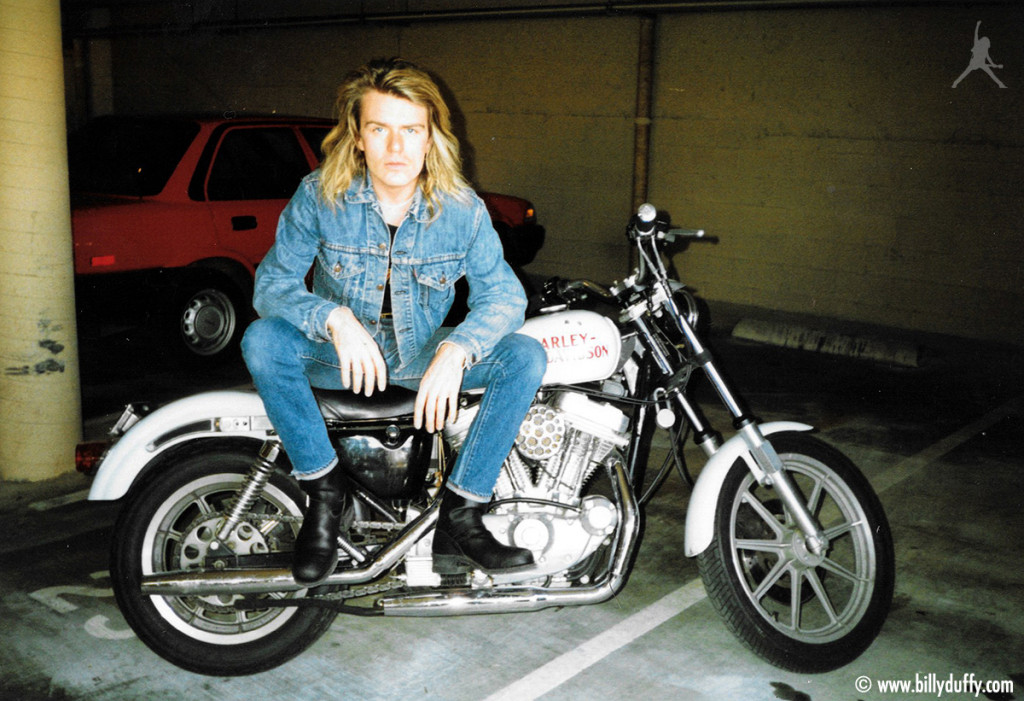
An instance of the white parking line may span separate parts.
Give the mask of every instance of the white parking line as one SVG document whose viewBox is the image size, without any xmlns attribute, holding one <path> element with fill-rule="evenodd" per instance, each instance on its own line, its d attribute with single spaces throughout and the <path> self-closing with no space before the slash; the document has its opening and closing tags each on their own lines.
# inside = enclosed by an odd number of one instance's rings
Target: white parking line
<svg viewBox="0 0 1024 701">
<path fill-rule="evenodd" d="M 29 504 L 29 508 L 38 511 L 44 511 L 51 510 L 66 505 L 87 500 L 90 490 L 85 489 L 68 494 L 42 500 Z"/>
<path fill-rule="evenodd" d="M 880 494 L 914 476 L 928 465 L 1019 410 L 1024 397 L 1023 395 L 1013 399 L 914 455 L 909 457 L 870 480 L 876 492 Z"/>
<path fill-rule="evenodd" d="M 700 579 L 691 581 L 600 634 L 556 658 L 488 697 L 485 701 L 532 701 L 553 690 L 614 652 L 705 599 L 706 595 Z M 1024 395 L 1010 401 L 912 456 L 908 457 L 870 480 L 879 495 L 915 475 L 928 465 L 1004 419 L 1020 408 Z"/>
<path fill-rule="evenodd" d="M 617 650 L 706 598 L 701 580 L 693 580 L 620 622 L 611 628 L 551 661 L 510 685 L 488 697 L 486 701 L 524 701 L 528 699 L 535 699 L 552 690 Z"/>
</svg>

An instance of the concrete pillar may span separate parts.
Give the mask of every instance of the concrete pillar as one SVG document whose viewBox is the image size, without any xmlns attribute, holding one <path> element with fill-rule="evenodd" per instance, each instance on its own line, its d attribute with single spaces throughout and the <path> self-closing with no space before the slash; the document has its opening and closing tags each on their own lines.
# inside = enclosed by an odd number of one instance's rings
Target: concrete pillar
<svg viewBox="0 0 1024 701">
<path fill-rule="evenodd" d="M 0 479 L 37 481 L 74 469 L 74 447 L 81 435 L 81 411 L 74 295 L 73 256 L 69 204 L 62 49 L 59 0 L 0 0 Z"/>
</svg>

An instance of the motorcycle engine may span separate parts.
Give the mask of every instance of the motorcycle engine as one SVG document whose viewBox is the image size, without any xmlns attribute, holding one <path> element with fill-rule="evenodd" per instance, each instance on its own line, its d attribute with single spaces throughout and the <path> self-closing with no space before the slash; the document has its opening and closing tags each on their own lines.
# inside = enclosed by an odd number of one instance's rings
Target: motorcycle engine
<svg viewBox="0 0 1024 701">
<path fill-rule="evenodd" d="M 601 495 L 580 496 L 589 479 L 609 455 L 627 445 L 629 441 L 629 418 L 616 407 L 595 401 L 578 392 L 558 392 L 546 402 L 533 404 L 523 421 L 513 449 L 505 462 L 494 492 L 495 506 L 484 518 L 485 524 L 501 542 L 532 550 L 537 565 L 530 576 L 549 576 L 564 572 L 593 553 L 615 530 L 619 520 L 618 510 L 611 500 Z M 457 450 L 475 413 L 471 410 L 461 414 L 457 425 L 445 429 L 446 437 Z"/>
</svg>

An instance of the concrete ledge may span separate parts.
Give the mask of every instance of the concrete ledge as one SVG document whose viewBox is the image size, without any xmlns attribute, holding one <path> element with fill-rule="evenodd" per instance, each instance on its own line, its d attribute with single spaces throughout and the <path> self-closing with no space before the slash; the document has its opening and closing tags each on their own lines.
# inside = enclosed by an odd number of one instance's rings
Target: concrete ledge
<svg viewBox="0 0 1024 701">
<path fill-rule="evenodd" d="M 731 335 L 736 339 L 866 360 L 912 368 L 919 367 L 920 349 L 913 344 L 864 336 L 855 336 L 820 330 L 789 323 L 744 318 L 735 325 Z"/>
</svg>

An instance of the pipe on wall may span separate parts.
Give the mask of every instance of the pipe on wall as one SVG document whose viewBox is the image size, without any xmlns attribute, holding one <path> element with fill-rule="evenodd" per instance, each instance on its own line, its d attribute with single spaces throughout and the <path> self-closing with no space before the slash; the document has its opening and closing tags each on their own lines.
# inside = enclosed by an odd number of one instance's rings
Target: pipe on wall
<svg viewBox="0 0 1024 701">
<path fill-rule="evenodd" d="M 650 136 L 652 124 L 653 79 L 655 56 L 656 17 L 649 15 L 640 18 L 635 117 L 633 191 L 633 212 L 648 199 L 648 172 Z"/>
<path fill-rule="evenodd" d="M 533 18 L 646 15 L 663 13 L 805 9 L 828 9 L 874 7 L 963 5 L 962 0 L 652 0 L 648 2 L 586 2 L 544 6 L 518 6 L 496 7 L 492 4 L 477 8 L 425 10 L 414 12 L 365 12 L 301 16 L 261 17 L 240 17 L 211 20 L 194 18 L 190 21 L 97 26 L 90 26 L 89 10 L 134 5 L 117 0 L 96 0 L 92 3 L 80 2 L 73 6 L 79 11 L 64 29 L 67 38 L 110 37 L 129 35 L 189 33 L 200 31 L 235 31 L 344 25 L 487 20 L 509 20 Z M 1011 5 L 1017 0 L 990 0 L 977 4 L 992 5 Z M 163 3 L 159 2 L 133 3 L 157 6 Z"/>
</svg>

